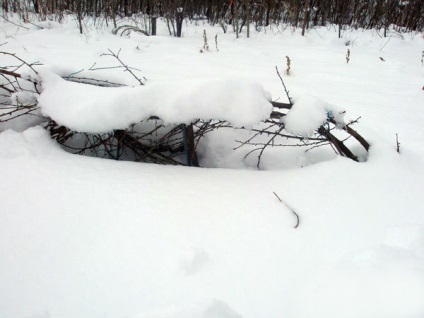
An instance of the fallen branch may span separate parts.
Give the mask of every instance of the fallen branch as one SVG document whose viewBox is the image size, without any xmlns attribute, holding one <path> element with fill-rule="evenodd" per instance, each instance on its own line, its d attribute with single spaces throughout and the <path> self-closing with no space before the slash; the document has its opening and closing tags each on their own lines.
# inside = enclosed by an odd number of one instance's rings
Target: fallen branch
<svg viewBox="0 0 424 318">
<path fill-rule="evenodd" d="M 357 123 L 360 118 L 360 117 L 341 128 L 344 130 L 349 134 L 355 138 L 364 148 L 368 151 L 370 147 L 369 143 L 356 131 L 352 129 L 349 125 L 353 123 Z M 334 119 L 332 117 L 329 121 L 335 125 L 336 125 L 336 123 Z"/>
</svg>

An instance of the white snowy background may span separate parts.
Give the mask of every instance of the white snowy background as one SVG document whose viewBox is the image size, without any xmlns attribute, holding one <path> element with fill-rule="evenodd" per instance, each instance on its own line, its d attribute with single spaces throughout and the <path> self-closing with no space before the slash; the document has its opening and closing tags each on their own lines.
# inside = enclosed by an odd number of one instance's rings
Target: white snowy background
<svg viewBox="0 0 424 318">
<path fill-rule="evenodd" d="M 27 23 L 24 29 L 4 21 L 0 22 L 0 50 L 16 53 L 24 60 L 42 62 L 43 93 L 39 99 L 42 113 L 59 119 L 79 131 L 98 132 L 124 126 L 152 114 L 161 115 L 169 123 L 191 120 L 199 113 L 207 118 L 220 117 L 237 124 L 252 125 L 268 115 L 270 98 L 285 101 L 285 95 L 275 71 L 277 65 L 284 74 L 287 55 L 291 60 L 291 75 L 282 75 L 297 105 L 291 117 L 294 132 L 309 135 L 311 126 L 321 124 L 324 106 L 346 110 L 347 121 L 362 116 L 355 128 L 372 144 L 367 162 L 357 163 L 321 150 L 306 153 L 297 149 L 273 149 L 264 155 L 262 170 L 256 170 L 256 158 L 243 159 L 245 153 L 234 150 L 234 135 L 226 130 L 207 138 L 200 148 L 202 168 L 177 167 L 89 158 L 65 153 L 42 128 L 27 121 L 0 123 L 0 318 L 258 318 L 422 318 L 424 314 L 424 71 L 420 60 L 424 44 L 422 33 L 392 34 L 386 39 L 375 31 L 346 30 L 340 40 L 332 27 L 311 29 L 303 38 L 297 29 L 273 26 L 253 33 L 249 39 L 201 23 L 184 25 L 182 38 L 170 38 L 163 23 L 157 37 L 134 34 L 122 37 L 113 35 L 110 28 L 86 21 L 83 35 L 79 35 L 77 23 L 69 16 L 64 23 L 38 22 L 42 29 Z M 114 60 L 101 55 L 109 50 L 120 53 L 126 63 L 139 69 L 147 79 L 145 87 L 105 89 L 67 82 L 56 75 L 67 76 L 76 72 L 87 75 L 94 62 L 101 66 L 114 65 Z M 95 77 L 136 85 L 135 79 L 122 71 L 95 71 Z M 274 196 L 273 191 L 290 204 L 300 216 L 300 226 L 295 229 L 295 216 Z M 210 52 L 201 53 L 204 28 L 209 36 Z M 396 133 L 399 137 L 401 153 L 396 153 Z M 213 38 L 217 33 L 219 52 L 214 49 Z M 0 65 L 8 65 L 9 60 L 1 55 Z M 350 62 L 346 64 L 346 50 L 350 48 Z"/>
</svg>

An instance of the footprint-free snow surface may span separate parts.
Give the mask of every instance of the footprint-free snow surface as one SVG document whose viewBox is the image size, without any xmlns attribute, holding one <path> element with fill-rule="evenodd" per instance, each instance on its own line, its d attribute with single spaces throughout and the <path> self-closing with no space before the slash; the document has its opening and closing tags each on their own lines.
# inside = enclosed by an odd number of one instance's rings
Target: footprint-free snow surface
<svg viewBox="0 0 424 318">
<path fill-rule="evenodd" d="M 248 131 L 223 130 L 207 137 L 198 147 L 202 169 L 117 161 L 73 155 L 62 150 L 44 129 L 25 119 L 0 124 L 0 318 L 341 318 L 424 318 L 424 90 L 424 71 L 420 60 L 424 42 L 422 34 L 392 34 L 389 42 L 374 31 L 344 31 L 341 40 L 334 28 L 315 28 L 302 37 L 299 30 L 274 26 L 238 39 L 230 31 L 225 35 L 219 27 L 185 24 L 182 38 L 169 37 L 165 24 L 161 24 L 156 38 L 133 34 L 121 37 L 112 34 L 110 28 L 86 21 L 84 34 L 80 36 L 76 22 L 70 16 L 65 23 L 40 22 L 41 29 L 29 23 L 26 29 L 1 21 L 1 50 L 17 54 L 28 62 L 39 61 L 47 78 L 40 99 L 41 111 L 75 125 L 76 130 L 97 132 L 114 128 L 119 118 L 123 126 L 150 115 L 169 116 L 169 122 L 190 120 L 197 114 L 187 107 L 179 111 L 160 104 L 160 100 L 175 102 L 172 106 L 181 107 L 196 101 L 202 116 L 219 117 L 248 127 L 263 119 L 269 110 L 269 99 L 287 101 L 275 69 L 278 65 L 293 98 L 305 114 L 291 114 L 295 132 L 308 135 L 312 126 L 321 124 L 325 114 L 320 106 L 329 104 L 346 111 L 345 120 L 361 118 L 355 128 L 372 144 L 367 157 L 360 148 L 354 150 L 368 160 L 358 163 L 321 149 L 305 153 L 303 149 L 291 148 L 272 149 L 263 154 L 261 170 L 256 170 L 256 156 L 244 158 L 245 150 L 235 148 L 234 136 L 247 135 Z M 147 80 L 142 88 L 102 88 L 103 96 L 88 90 L 67 91 L 69 83 L 53 74 L 64 77 L 76 73 L 136 85 L 137 81 L 120 70 L 89 71 L 94 62 L 99 67 L 116 65 L 101 53 L 116 51 L 126 63 L 138 69 Z M 204 28 L 211 39 L 218 33 L 218 51 L 201 52 Z M 136 104 L 135 97 L 153 108 L 143 113 L 135 107 L 134 113 L 121 114 Z M 123 98 L 119 90 L 139 90 L 147 88 L 149 100 L 142 100 L 145 93 L 129 93 Z M 274 192 L 294 209 L 301 219 L 297 229 L 295 215 L 276 198 Z M 290 76 L 285 74 L 285 55 L 292 59 Z M 113 109 L 102 114 L 102 101 Z M 400 142 L 400 153 L 396 153 L 396 133 Z M 8 65 L 7 57 L 1 56 L 1 65 Z M 346 64 L 346 52 L 349 47 L 351 60 Z M 78 110 L 87 116 L 80 122 Z M 302 117 L 311 122 L 301 126 Z M 116 103 L 109 102 L 116 92 Z M 62 101 L 55 109 L 54 100 Z M 318 107 L 307 110 L 315 102 Z"/>
</svg>

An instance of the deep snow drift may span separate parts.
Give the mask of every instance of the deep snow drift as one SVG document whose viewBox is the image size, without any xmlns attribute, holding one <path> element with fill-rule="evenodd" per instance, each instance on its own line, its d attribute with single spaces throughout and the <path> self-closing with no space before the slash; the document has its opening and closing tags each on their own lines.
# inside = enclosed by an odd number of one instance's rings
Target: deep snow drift
<svg viewBox="0 0 424 318">
<path fill-rule="evenodd" d="M 1 180 L 0 245 L 0 318 L 49 317 L 232 318 L 279 317 L 308 318 L 416 318 L 424 316 L 424 165 L 423 90 L 424 71 L 419 61 L 424 41 L 421 34 L 393 35 L 389 42 L 372 31 L 345 31 L 341 40 L 332 28 L 318 28 L 301 37 L 298 30 L 271 27 L 247 39 L 207 26 L 185 25 L 184 38 L 177 39 L 167 36 L 164 24 L 159 37 L 149 37 L 133 34 L 128 37 L 113 36 L 108 29 L 86 25 L 85 34 L 80 36 L 75 22 L 69 18 L 68 24 L 44 23 L 44 30 L 29 26 L 29 31 L 2 21 L 2 49 L 16 53 L 28 60 L 42 62 L 50 72 L 62 75 L 89 69 L 94 62 L 113 63 L 98 56 L 109 49 L 120 50 L 127 63 L 141 69 L 152 88 L 173 82 L 192 97 L 203 82 L 237 81 L 237 88 L 250 91 L 260 104 L 253 121 L 263 116 L 267 108 L 268 90 L 274 99 L 285 98 L 273 66 L 284 68 L 284 55 L 292 59 L 291 75 L 283 77 L 295 100 L 301 101 L 299 110 L 306 111 L 312 102 L 319 111 L 311 119 L 323 118 L 328 107 L 345 110 L 350 119 L 363 116 L 356 128 L 373 144 L 366 163 L 356 163 L 322 150 L 305 153 L 298 149 L 275 149 L 263 155 L 264 171 L 253 170 L 256 158 L 243 159 L 245 152 L 234 150 L 233 132 L 223 131 L 208 137 L 200 147 L 204 165 L 218 169 L 175 167 L 88 158 L 65 153 L 40 126 L 24 130 L 24 124 L 1 124 L 0 147 Z M 91 106 L 97 100 L 110 101 L 97 93 L 92 97 L 86 94 L 63 100 L 62 108 L 43 110 L 71 121 L 72 107 Z M 210 35 L 219 33 L 219 51 L 199 53 L 204 28 Z M 136 85 L 124 72 L 98 71 L 99 76 Z M 273 191 L 287 201 L 300 215 L 300 225 L 296 230 L 294 215 L 275 198 Z M 49 85 L 58 89 L 59 98 L 69 96 L 60 79 L 51 75 Z M 200 90 L 199 103 L 222 100 L 222 96 Z M 225 107 L 213 109 L 224 116 L 231 116 L 231 110 Z M 351 59 L 348 65 L 345 58 L 348 39 L 350 43 Z M 401 153 L 396 152 L 395 133 L 400 135 Z M 158 100 L 171 96 L 154 96 Z M 309 123 L 303 133 L 308 134 Z"/>
</svg>

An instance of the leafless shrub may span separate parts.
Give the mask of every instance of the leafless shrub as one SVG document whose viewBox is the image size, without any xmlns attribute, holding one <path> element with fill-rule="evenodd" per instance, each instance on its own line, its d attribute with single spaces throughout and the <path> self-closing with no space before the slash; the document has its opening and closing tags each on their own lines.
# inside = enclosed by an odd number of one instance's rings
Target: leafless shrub
<svg viewBox="0 0 424 318">
<path fill-rule="evenodd" d="M 37 80 L 38 75 L 35 67 L 40 63 L 28 63 L 16 55 L 8 52 L 0 52 L 5 62 L 11 64 L 0 67 L 0 123 L 6 123 L 22 117 L 29 116 L 39 117 L 37 110 L 37 102 L 36 98 L 39 93 L 39 86 Z"/>
<path fill-rule="evenodd" d="M 324 146 L 328 146 L 332 148 L 336 154 L 359 162 L 359 158 L 345 145 L 345 141 L 351 138 L 356 139 L 359 144 L 363 146 L 367 152 L 369 148 L 369 144 L 361 135 L 351 128 L 352 125 L 358 122 L 359 118 L 353 120 L 346 124 L 338 123 L 332 114 L 328 114 L 327 122 L 319 127 L 312 136 L 306 137 L 293 134 L 285 130 L 285 124 L 281 120 L 293 106 L 289 93 L 281 76 L 277 67 L 276 72 L 280 79 L 287 97 L 289 103 L 271 102 L 274 107 L 274 111 L 272 112 L 269 120 L 267 120 L 258 128 L 251 129 L 252 135 L 246 140 L 238 140 L 239 145 L 235 149 L 248 146 L 251 150 L 246 154 L 245 158 L 253 154 L 257 154 L 257 167 L 259 170 L 263 154 L 266 150 L 275 147 L 300 147 L 305 149 L 305 152 Z M 341 134 L 341 137 L 336 136 Z"/>
<path fill-rule="evenodd" d="M 126 129 L 117 129 L 103 134 L 92 134 L 81 132 L 77 132 L 55 122 L 54 119 L 41 116 L 38 111 L 37 97 L 40 93 L 40 88 L 38 74 L 36 70 L 37 63 L 28 63 L 14 54 L 6 52 L 1 52 L 10 62 L 10 66 L 0 67 L 0 122 L 6 122 L 29 116 L 38 116 L 40 121 L 54 139 L 65 149 L 73 153 L 120 160 L 130 160 L 165 164 L 199 166 L 199 161 L 197 157 L 197 148 L 202 138 L 209 133 L 221 128 L 244 129 L 243 127 L 234 127 L 223 120 L 208 120 L 198 119 L 189 124 L 171 125 L 165 125 L 160 118 L 153 116 L 148 119 L 132 125 Z M 270 118 L 257 127 L 250 130 L 250 137 L 246 140 L 238 140 L 239 146 L 235 148 L 248 147 L 247 156 L 257 153 L 257 167 L 260 168 L 261 158 L 266 150 L 273 147 L 303 147 L 308 151 L 326 145 L 332 147 L 337 154 L 358 161 L 358 159 L 344 143 L 349 138 L 353 137 L 368 151 L 369 145 L 365 139 L 354 130 L 350 126 L 358 121 L 358 119 L 342 126 L 329 113 L 327 122 L 318 128 L 313 136 L 307 138 L 295 135 L 285 130 L 285 124 L 280 120 L 293 105 L 284 82 L 277 68 L 276 70 L 288 99 L 289 103 L 271 102 L 275 110 L 270 114 Z M 63 79 L 92 85 L 108 87 L 125 86 L 122 84 L 98 79 L 73 75 Z M 135 74 L 135 69 L 127 65 L 120 57 L 120 50 L 116 53 L 110 50 L 102 56 L 113 57 L 120 65 L 111 68 L 124 70 L 137 79 L 139 85 L 144 85 L 144 81 Z M 335 134 L 335 130 L 344 132 L 347 136 L 342 139 Z M 94 64 L 89 70 L 94 71 L 104 68 L 96 68 Z"/>
</svg>

